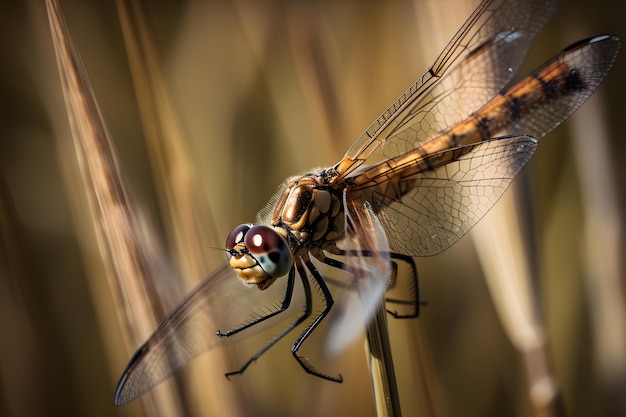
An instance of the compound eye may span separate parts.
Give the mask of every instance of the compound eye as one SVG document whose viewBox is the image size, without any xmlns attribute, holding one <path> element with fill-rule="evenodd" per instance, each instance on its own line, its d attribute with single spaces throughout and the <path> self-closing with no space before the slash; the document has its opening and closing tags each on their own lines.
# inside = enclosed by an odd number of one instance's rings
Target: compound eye
<svg viewBox="0 0 626 417">
<path fill-rule="evenodd" d="M 250 229 L 252 225 L 248 224 L 241 224 L 236 227 L 231 231 L 226 240 L 226 244 L 225 246 L 227 251 L 231 251 L 236 245 L 243 242 L 246 234 Z"/>
<path fill-rule="evenodd" d="M 287 274 L 293 263 L 291 252 L 285 239 L 277 232 L 273 228 L 263 225 L 258 225 L 250 228 L 244 236 L 244 242 L 245 246 L 261 267 L 270 277 L 279 277 Z"/>
</svg>

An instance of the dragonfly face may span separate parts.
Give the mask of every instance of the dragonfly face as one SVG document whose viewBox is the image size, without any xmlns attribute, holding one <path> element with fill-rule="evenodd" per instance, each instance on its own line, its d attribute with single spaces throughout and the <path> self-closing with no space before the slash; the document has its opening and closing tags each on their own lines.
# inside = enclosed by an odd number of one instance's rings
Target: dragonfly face
<svg viewBox="0 0 626 417">
<path fill-rule="evenodd" d="M 558 6 L 557 0 L 483 0 L 428 70 L 363 133 L 335 166 L 288 179 L 255 225 L 238 225 L 226 239 L 228 262 L 210 275 L 176 308 L 132 358 L 118 384 L 114 401 L 119 405 L 130 402 L 160 382 L 194 356 L 216 345 L 220 338 L 235 336 L 287 310 L 292 302 L 296 280 L 300 280 L 304 305 L 301 314 L 232 374 L 239 374 L 277 341 L 303 323 L 308 323 L 292 346 L 292 354 L 306 372 L 328 380 L 341 382 L 341 375 L 326 375 L 298 355 L 299 348 L 333 308 L 334 300 L 322 267 L 338 269 L 349 277 L 343 289 L 356 294 L 365 307 L 364 320 L 383 296 L 399 261 L 407 263 L 417 284 L 413 257 L 435 255 L 455 243 L 488 212 L 535 151 L 539 140 L 575 111 L 596 90 L 614 62 L 620 45 L 618 37 L 603 35 L 581 41 L 569 47 L 512 87 L 507 87 L 527 55 L 534 37 Z M 231 304 L 246 302 L 226 296 L 234 271 L 245 283 L 269 293 L 280 279 L 285 285 L 281 299 L 268 301 L 262 315 L 249 315 L 216 336 L 205 326 L 220 320 L 220 311 L 245 311 L 245 307 L 231 309 Z M 328 324 L 343 344 L 348 342 L 361 322 L 349 318 Z M 389 305 L 394 303 L 414 305 L 412 316 L 417 316 L 419 300 L 417 292 L 406 300 L 386 299 L 389 313 L 401 317 Z M 313 297 L 311 282 L 317 286 L 324 307 L 311 321 Z"/>
<path fill-rule="evenodd" d="M 294 254 L 299 255 L 314 248 L 325 249 L 335 245 L 344 232 L 344 218 L 341 197 L 343 190 L 329 187 L 330 182 L 326 171 L 318 171 L 290 178 L 284 186 L 275 203 L 271 204 L 271 226 L 242 224 L 233 229 L 227 238 L 226 245 L 229 264 L 243 280 L 246 284 L 255 285 L 262 290 L 266 289 L 278 278 L 286 275 L 293 266 Z"/>
<path fill-rule="evenodd" d="M 273 283 L 275 279 L 286 274 L 293 264 L 293 257 L 285 239 L 274 229 L 264 225 L 255 226 L 244 224 L 236 227 L 229 235 L 226 242 L 226 246 L 229 264 L 248 285 L 256 285 L 261 291 Z"/>
</svg>

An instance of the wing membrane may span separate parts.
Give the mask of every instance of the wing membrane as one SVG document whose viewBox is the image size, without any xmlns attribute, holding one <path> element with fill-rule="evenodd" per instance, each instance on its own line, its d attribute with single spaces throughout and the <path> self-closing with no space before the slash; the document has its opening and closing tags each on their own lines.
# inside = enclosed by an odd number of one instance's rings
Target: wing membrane
<svg viewBox="0 0 626 417">
<path fill-rule="evenodd" d="M 520 117 L 512 117 L 512 123 L 498 133 L 503 135 L 524 133 L 540 139 L 551 131 L 580 107 L 597 89 L 614 63 L 621 43 L 617 37 L 608 35 L 603 35 L 582 40 L 568 47 L 506 93 L 503 97 L 514 96 L 515 92 L 527 88 L 534 82 L 538 82 L 542 85 L 539 92 L 545 99 L 527 111 Z M 515 107 L 509 103 L 509 108 Z"/>
<path fill-rule="evenodd" d="M 215 335 L 217 330 L 226 331 L 237 327 L 269 310 L 276 309 L 284 294 L 284 286 L 276 283 L 265 291 L 252 290 L 241 283 L 229 264 L 225 262 L 195 288 L 164 320 L 147 341 L 138 349 L 129 362 L 118 383 L 115 395 L 115 405 L 126 404 L 137 398 L 165 379 L 192 358 L 218 344 L 224 344 L 240 337 L 219 338 Z M 277 322 L 271 321 L 265 324 L 258 324 L 247 330 L 241 337 L 247 337 Z M 291 301 L 295 310 L 302 305 L 302 298 L 300 294 Z M 289 314 L 285 313 L 280 319 Z"/>
<path fill-rule="evenodd" d="M 397 157 L 370 168 L 361 170 L 352 177 L 354 192 L 360 192 L 373 203 L 388 234 L 392 250 L 408 255 L 425 256 L 436 254 L 452 245 L 483 217 L 495 203 L 530 156 L 535 147 L 528 143 L 521 149 L 518 141 L 527 142 L 526 135 L 534 135 L 538 141 L 569 116 L 593 94 L 613 64 L 620 45 L 619 38 L 603 35 L 578 42 L 568 48 L 507 91 L 493 98 L 466 121 L 451 127 L 440 136 Z M 490 135 L 519 137 L 490 141 Z"/>
<path fill-rule="evenodd" d="M 480 143 L 442 151 L 432 157 L 448 159 L 450 153 L 462 153 L 461 157 L 434 169 L 425 171 L 401 181 L 400 188 L 405 186 L 411 190 L 399 199 L 374 190 L 371 197 L 372 203 L 389 237 L 390 248 L 394 252 L 416 256 L 427 256 L 437 254 L 452 245 L 476 224 L 497 201 L 508 187 L 523 165 L 529 160 L 536 148 L 537 142 L 534 138 L 527 136 L 514 136 L 489 140 Z"/>
<path fill-rule="evenodd" d="M 558 7 L 559 1 L 529 0 L 518 1 L 502 0 L 485 0 L 480 3 L 429 69 L 407 90 L 362 134 L 346 153 L 344 159 L 337 167 L 341 176 L 345 176 L 366 161 L 366 165 L 374 165 L 385 159 L 391 158 L 417 146 L 448 126 L 451 120 L 458 121 L 466 117 L 501 90 L 516 73 L 527 54 L 532 40 Z M 467 79 L 472 81 L 459 88 L 459 81 Z M 450 103 L 459 103 L 450 109 L 443 105 Z"/>
</svg>

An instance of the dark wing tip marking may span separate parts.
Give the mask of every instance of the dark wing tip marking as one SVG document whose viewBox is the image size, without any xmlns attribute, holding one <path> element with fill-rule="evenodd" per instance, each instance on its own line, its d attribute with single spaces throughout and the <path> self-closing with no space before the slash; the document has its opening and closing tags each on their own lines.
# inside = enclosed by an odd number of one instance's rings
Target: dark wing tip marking
<svg viewBox="0 0 626 417">
<path fill-rule="evenodd" d="M 577 69 L 575 68 L 570 71 L 565 80 L 564 93 L 574 92 L 583 90 L 587 88 L 587 84 L 581 77 Z"/>
<path fill-rule="evenodd" d="M 608 34 L 605 34 L 583 39 L 570 45 L 563 50 L 563 54 L 578 49 L 583 48 L 590 45 L 600 43 L 608 43 L 607 47 L 611 48 L 610 44 L 614 44 L 613 54 L 605 53 L 605 55 L 611 62 L 614 60 L 620 45 L 620 39 L 616 36 Z M 574 66 L 571 69 L 565 80 L 564 89 L 564 93 L 580 91 L 588 88 L 588 84 L 585 80 L 583 74 L 581 77 L 580 69 Z"/>
<path fill-rule="evenodd" d="M 114 404 L 117 406 L 121 406 L 127 404 L 136 399 L 138 395 L 135 393 L 129 393 L 127 389 L 127 382 L 132 370 L 146 351 L 145 346 L 141 346 L 133 355 L 129 361 L 121 376 L 116 388 L 114 396 Z"/>
</svg>

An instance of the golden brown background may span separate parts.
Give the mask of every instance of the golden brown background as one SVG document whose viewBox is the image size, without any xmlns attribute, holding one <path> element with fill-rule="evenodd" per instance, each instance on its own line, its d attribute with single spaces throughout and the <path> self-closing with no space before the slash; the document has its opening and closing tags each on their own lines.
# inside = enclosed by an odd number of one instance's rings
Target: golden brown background
<svg viewBox="0 0 626 417">
<path fill-rule="evenodd" d="M 175 138 L 188 156 L 185 174 L 193 177 L 194 186 L 184 190 L 207 207 L 206 227 L 197 229 L 209 267 L 222 257 L 209 247 L 221 247 L 227 233 L 236 224 L 251 221 L 284 178 L 312 167 L 335 164 L 358 135 L 425 70 L 472 9 L 461 0 L 427 1 L 398 2 L 350 1 L 214 2 L 210 1 L 144 2 L 151 20 L 156 48 L 183 139 Z M 404 416 L 443 416 L 626 415 L 626 356 L 623 247 L 626 144 L 622 143 L 626 75 L 623 52 L 598 94 L 569 121 L 544 140 L 519 182 L 528 197 L 520 207 L 531 244 L 530 267 L 549 368 L 560 390 L 564 410 L 536 407 L 529 398 L 527 369 L 532 369 L 533 354 L 520 355 L 495 309 L 471 236 L 438 257 L 418 261 L 422 294 L 430 302 L 418 320 L 390 325 Z M 82 191 L 43 1 L 13 2 L 0 5 L 1 55 L 0 167 L 1 215 L 0 290 L 0 416 L 60 415 L 75 416 L 146 415 L 140 400 L 123 408 L 113 407 L 113 388 L 131 353 L 125 345 Z M 169 258 L 164 264 L 179 262 L 171 247 L 175 230 L 167 221 L 169 207 L 160 190 L 161 166 L 145 138 L 150 125 L 142 124 L 138 105 L 144 98 L 135 91 L 115 2 L 61 1 L 64 11 L 120 156 L 122 170 L 133 197 Z M 196 360 L 190 364 L 205 378 L 192 386 L 176 413 L 192 415 L 317 416 L 375 416 L 361 341 L 333 363 L 346 379 L 341 386 L 307 376 L 290 357 L 290 337 L 251 366 L 244 376 L 228 382 L 219 371 Z M 538 37 L 526 68 L 533 68 L 576 39 L 602 33 L 623 34 L 625 8 L 619 1 L 566 1 Z M 233 356 L 230 368 L 245 360 L 248 350 Z M 187 290 L 203 276 L 185 276 Z M 183 174 L 179 187 L 190 184 Z M 256 337 L 254 347 L 266 340 Z"/>
</svg>

